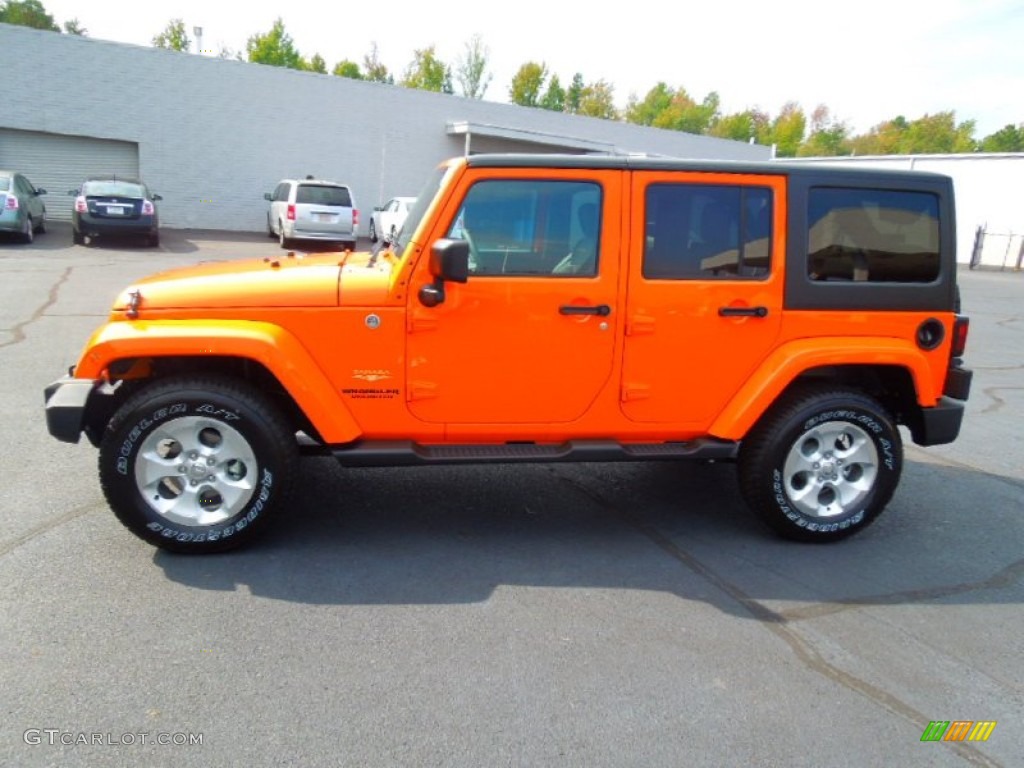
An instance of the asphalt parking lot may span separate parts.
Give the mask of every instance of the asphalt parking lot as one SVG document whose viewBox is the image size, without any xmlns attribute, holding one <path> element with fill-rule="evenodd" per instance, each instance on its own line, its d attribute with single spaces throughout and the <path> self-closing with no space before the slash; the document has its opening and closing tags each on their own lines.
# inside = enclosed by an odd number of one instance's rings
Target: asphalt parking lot
<svg viewBox="0 0 1024 768">
<path fill-rule="evenodd" d="M 729 465 L 626 464 L 352 470 L 325 459 L 304 459 L 294 508 L 257 547 L 233 554 L 189 559 L 156 551 L 124 530 L 102 501 L 92 446 L 59 444 L 45 432 L 42 387 L 68 369 L 121 286 L 144 274 L 197 261 L 280 254 L 276 243 L 258 235 L 165 230 L 160 249 L 98 241 L 93 247 L 72 246 L 69 228 L 56 225 L 31 246 L 0 241 L 0 651 L 3 721 L 0 766 L 402 765 L 508 766 L 718 766 L 1019 765 L 1024 751 L 1024 558 L 1024 273 L 961 272 L 963 304 L 972 321 L 967 362 L 976 372 L 965 427 L 957 444 L 926 450 L 910 445 L 901 486 L 881 521 L 851 540 L 832 546 L 793 545 L 765 535 L 745 509 Z M 987 743 L 921 742 L 922 732 L 933 721 L 996 721 Z"/>
</svg>

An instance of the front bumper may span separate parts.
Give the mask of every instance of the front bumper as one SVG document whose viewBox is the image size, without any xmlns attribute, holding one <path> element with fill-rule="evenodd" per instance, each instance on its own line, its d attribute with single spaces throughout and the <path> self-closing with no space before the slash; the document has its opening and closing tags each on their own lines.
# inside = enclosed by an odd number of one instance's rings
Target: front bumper
<svg viewBox="0 0 1024 768">
<path fill-rule="evenodd" d="M 44 390 L 44 397 L 47 427 L 52 436 L 64 442 L 77 443 L 84 428 L 86 412 L 90 399 L 102 382 L 65 376 L 49 384 Z"/>
</svg>

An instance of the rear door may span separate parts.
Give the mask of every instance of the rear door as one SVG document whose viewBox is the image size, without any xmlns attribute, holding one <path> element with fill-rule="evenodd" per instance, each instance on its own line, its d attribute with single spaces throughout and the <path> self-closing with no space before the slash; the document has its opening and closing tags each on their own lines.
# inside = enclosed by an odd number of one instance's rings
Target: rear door
<svg viewBox="0 0 1024 768">
<path fill-rule="evenodd" d="M 629 419 L 640 422 L 684 422 L 699 430 L 707 427 L 773 347 L 781 326 L 785 217 L 785 184 L 783 176 L 668 172 L 635 172 L 632 182 L 626 330 L 621 391 L 622 408 Z"/>
<path fill-rule="evenodd" d="M 296 232 L 305 232 L 335 235 L 351 235 L 353 231 L 353 207 L 351 195 L 347 187 L 327 184 L 309 184 L 303 183 L 298 186 L 296 193 Z"/>
</svg>

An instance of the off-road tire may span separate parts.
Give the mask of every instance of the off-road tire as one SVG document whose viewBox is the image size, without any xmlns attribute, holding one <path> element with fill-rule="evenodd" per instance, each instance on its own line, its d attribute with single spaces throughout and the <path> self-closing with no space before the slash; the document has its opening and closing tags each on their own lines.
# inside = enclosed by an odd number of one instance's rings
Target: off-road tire
<svg viewBox="0 0 1024 768">
<path fill-rule="evenodd" d="M 194 554 L 219 552 L 251 543 L 286 502 L 299 460 L 294 433 L 272 402 L 243 382 L 226 377 L 189 375 L 159 380 L 132 394 L 116 412 L 103 433 L 98 458 L 101 485 L 110 507 L 125 526 L 145 541 L 166 550 Z"/>
<path fill-rule="evenodd" d="M 903 460 L 902 441 L 897 427 L 883 405 L 859 390 L 824 386 L 809 386 L 792 391 L 768 411 L 742 442 L 739 458 L 740 488 L 749 506 L 766 525 L 787 539 L 809 542 L 832 542 L 849 536 L 874 523 L 892 497 L 900 477 Z"/>
</svg>

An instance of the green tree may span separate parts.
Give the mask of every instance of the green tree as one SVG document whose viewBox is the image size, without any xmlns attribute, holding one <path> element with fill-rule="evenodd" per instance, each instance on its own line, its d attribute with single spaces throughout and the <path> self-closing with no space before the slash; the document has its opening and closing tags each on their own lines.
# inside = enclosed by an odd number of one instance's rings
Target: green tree
<svg viewBox="0 0 1024 768">
<path fill-rule="evenodd" d="M 415 50 L 413 59 L 407 67 L 400 84 L 405 87 L 449 94 L 453 93 L 452 81 L 450 68 L 437 58 L 434 45 L 423 49 Z"/>
<path fill-rule="evenodd" d="M 652 126 L 657 118 L 671 106 L 675 93 L 665 82 L 658 82 L 654 87 L 650 89 L 642 101 L 638 101 L 635 95 L 630 96 L 625 113 L 626 122 L 647 126 Z"/>
<path fill-rule="evenodd" d="M 550 79 L 544 94 L 541 98 L 538 106 L 545 110 L 561 112 L 565 110 L 566 94 L 565 89 L 561 86 L 560 81 L 557 75 L 553 74 Z"/>
<path fill-rule="evenodd" d="M 900 146 L 900 154 L 968 153 L 977 150 L 977 144 L 973 137 L 975 126 L 974 121 L 965 121 L 957 124 L 954 112 L 950 111 L 929 115 L 925 115 L 909 124 Z"/>
<path fill-rule="evenodd" d="M 249 62 L 294 69 L 305 69 L 309 66 L 303 59 L 294 45 L 292 39 L 285 30 L 282 19 L 278 18 L 274 23 L 270 31 L 262 35 L 258 34 L 249 37 L 246 46 L 246 50 Z"/>
<path fill-rule="evenodd" d="M 817 107 L 812 114 L 809 134 L 797 151 L 797 156 L 805 156 L 818 157 L 847 155 L 851 153 L 852 147 L 849 137 L 849 127 L 844 123 L 833 118 L 827 106 L 823 104 Z"/>
<path fill-rule="evenodd" d="M 386 66 L 380 61 L 377 43 L 373 42 L 369 53 L 364 58 L 364 77 L 367 81 L 394 84 L 394 79 Z"/>
<path fill-rule="evenodd" d="M 708 135 L 739 141 L 749 141 L 753 139 L 760 144 L 770 144 L 770 118 L 765 112 L 755 109 L 749 109 L 742 112 L 722 116 L 709 128 Z"/>
<path fill-rule="evenodd" d="M 600 80 L 588 84 L 581 90 L 577 114 L 606 119 L 618 119 L 618 113 L 614 103 L 614 88 L 604 80 Z"/>
<path fill-rule="evenodd" d="M 353 79 L 362 80 L 364 77 L 357 63 L 347 59 L 337 63 L 332 72 L 333 75 Z"/>
<path fill-rule="evenodd" d="M 0 6 L 0 22 L 29 27 L 42 30 L 60 32 L 60 28 L 56 24 L 53 17 L 47 12 L 40 0 L 5 0 Z"/>
<path fill-rule="evenodd" d="M 530 61 L 523 64 L 513 77 L 509 91 L 510 99 L 512 103 L 528 107 L 537 107 L 540 103 L 542 89 L 547 78 L 547 69 L 545 64 Z"/>
<path fill-rule="evenodd" d="M 570 86 L 566 91 L 565 111 L 574 114 L 579 112 L 584 85 L 584 80 L 582 74 L 578 72 L 574 74 Z"/>
<path fill-rule="evenodd" d="M 327 74 L 326 64 L 323 58 L 316 52 L 311 58 L 309 62 L 308 69 L 310 71 L 322 74 Z"/>
<path fill-rule="evenodd" d="M 885 121 L 873 127 L 866 133 L 852 138 L 851 143 L 854 153 L 858 155 L 886 155 L 899 153 L 903 137 L 908 128 L 909 124 L 905 117 L 901 115 L 891 120 Z"/>
<path fill-rule="evenodd" d="M 183 20 L 179 18 L 170 20 L 164 30 L 152 38 L 152 44 L 154 47 L 173 50 L 181 52 L 188 52 L 191 47 L 191 41 L 186 32 Z"/>
<path fill-rule="evenodd" d="M 807 120 L 802 108 L 795 102 L 787 102 L 781 109 L 779 115 L 771 122 L 770 142 L 776 146 L 776 155 L 782 157 L 795 157 L 805 136 Z"/>
<path fill-rule="evenodd" d="M 456 66 L 456 78 L 459 84 L 462 96 L 475 99 L 482 99 L 493 78 L 492 74 L 488 72 L 489 50 L 484 44 L 480 35 L 476 34 L 466 43 L 464 53 L 458 60 Z"/>
<path fill-rule="evenodd" d="M 1024 152 L 1024 123 L 1017 126 L 1010 124 L 984 138 L 979 145 L 982 152 Z"/>
<path fill-rule="evenodd" d="M 65 33 L 70 35 L 81 36 L 87 36 L 88 30 L 82 26 L 77 18 L 72 19 L 64 22 L 62 26 Z"/>
</svg>

